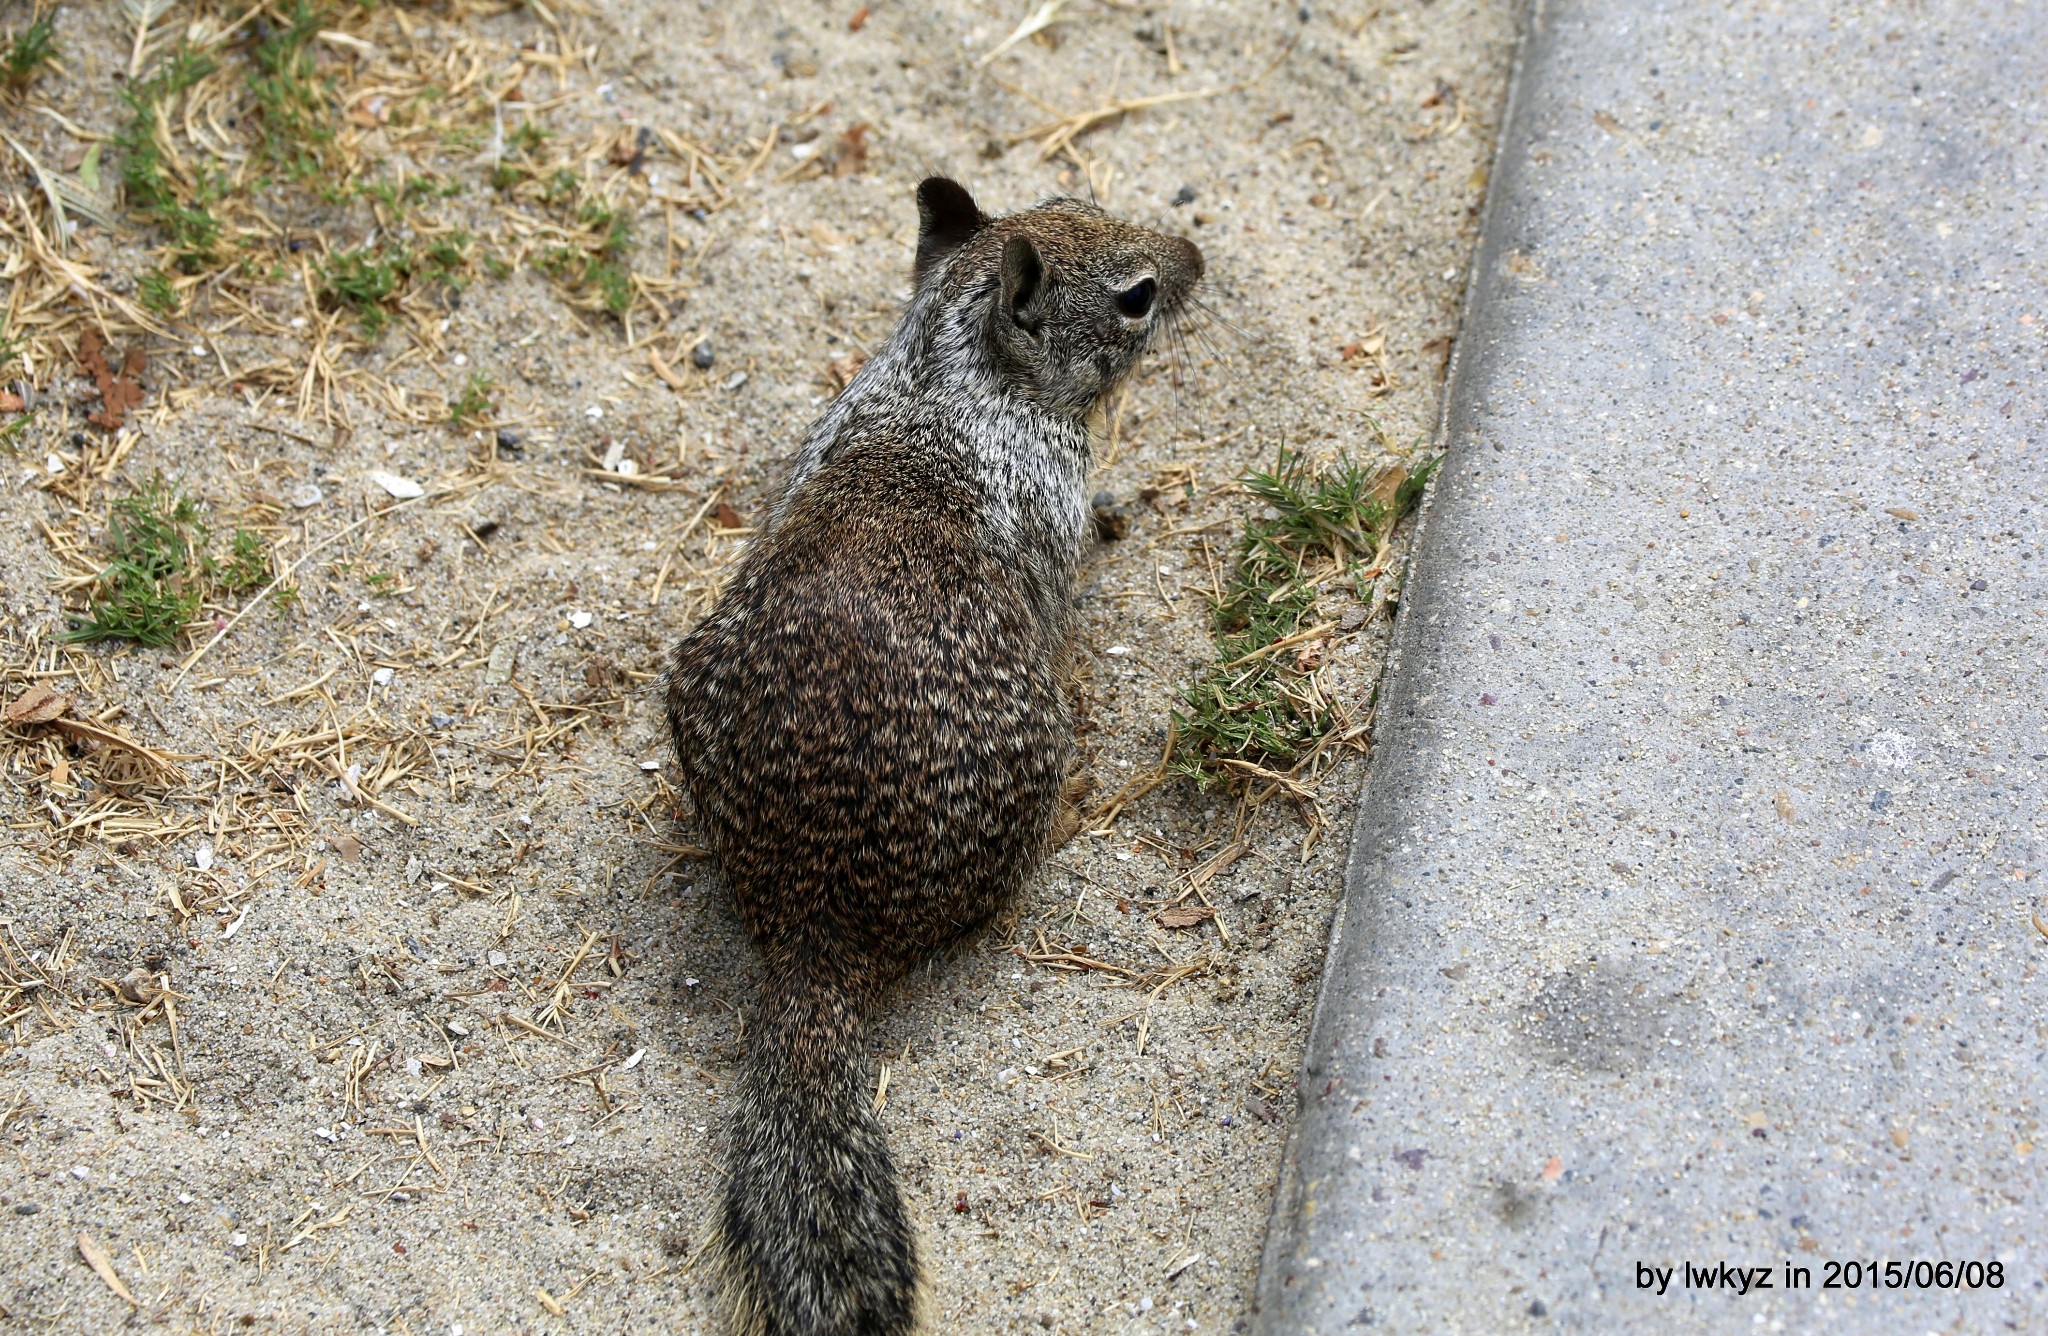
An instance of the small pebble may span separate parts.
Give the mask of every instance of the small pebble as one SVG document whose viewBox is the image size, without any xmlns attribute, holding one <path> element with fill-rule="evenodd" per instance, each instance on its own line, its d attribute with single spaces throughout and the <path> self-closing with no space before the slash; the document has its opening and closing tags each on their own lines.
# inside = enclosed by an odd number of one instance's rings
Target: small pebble
<svg viewBox="0 0 2048 1336">
<path fill-rule="evenodd" d="M 430 716 L 430 723 L 436 729 L 445 729 L 451 726 L 455 721 L 453 717 L 441 712 L 435 711 Z"/>
<path fill-rule="evenodd" d="M 402 476 L 379 470 L 370 474 L 371 481 L 394 498 L 401 500 L 417 499 L 425 495 L 424 488 L 417 482 Z"/>
<path fill-rule="evenodd" d="M 724 383 L 724 388 L 729 391 L 737 390 L 748 381 L 748 372 L 737 372 Z"/>
<path fill-rule="evenodd" d="M 586 611 L 576 611 L 570 613 L 568 619 L 571 626 L 576 629 L 584 629 L 592 625 L 594 619 L 593 614 Z"/>
<path fill-rule="evenodd" d="M 38 1213 L 41 1208 L 37 1203 L 21 1203 L 16 1205 L 14 1209 L 16 1214 L 22 1216 L 30 1216 Z"/>
<path fill-rule="evenodd" d="M 395 676 L 395 670 L 389 667 L 382 667 L 373 672 L 371 678 L 374 685 L 380 687 L 390 686 Z"/>
<path fill-rule="evenodd" d="M 324 495 L 322 489 L 316 484 L 308 482 L 295 487 L 290 494 L 289 500 L 294 507 L 300 509 L 306 509 L 321 503 Z"/>
<path fill-rule="evenodd" d="M 207 844 L 202 844 L 193 853 L 193 863 L 196 869 L 204 871 L 210 868 L 213 860 L 213 848 Z"/>
<path fill-rule="evenodd" d="M 709 370 L 715 365 L 715 354 L 709 339 L 699 341 L 690 352 L 691 364 L 699 370 Z"/>
<path fill-rule="evenodd" d="M 518 432 L 505 428 L 499 428 L 496 433 L 496 442 L 498 449 L 502 451 L 519 452 L 522 448 L 522 438 Z"/>
</svg>

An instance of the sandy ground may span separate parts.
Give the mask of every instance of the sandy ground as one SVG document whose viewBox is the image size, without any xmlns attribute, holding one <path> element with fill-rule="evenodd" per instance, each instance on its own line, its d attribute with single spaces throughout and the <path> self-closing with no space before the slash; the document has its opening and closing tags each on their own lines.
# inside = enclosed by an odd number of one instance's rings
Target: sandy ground
<svg viewBox="0 0 2048 1336">
<path fill-rule="evenodd" d="M 117 435 L 85 424 L 87 383 L 68 365 L 34 367 L 42 407 L 2 467 L 0 651 L 6 700 L 42 682 L 161 762 L 32 723 L 0 731 L 0 934 L 8 949 L 0 1015 L 0 1325 L 40 1330 L 715 1331 L 715 1299 L 699 1266 L 726 1090 L 742 1050 L 754 967 L 669 788 L 653 674 L 706 602 L 843 357 L 884 337 L 906 284 L 917 178 L 948 170 L 997 210 L 1068 190 L 1200 243 L 1220 324 L 1142 371 L 1106 432 L 1101 485 L 1135 512 L 1129 535 L 1095 551 L 1087 578 L 1085 760 L 1103 795 L 1155 764 L 1175 691 L 1209 656 L 1206 595 L 1251 506 L 1231 480 L 1279 447 L 1417 458 L 1427 447 L 1504 84 L 1513 20 L 1506 0 L 1381 5 L 1069 4 L 1052 32 L 981 63 L 1031 5 L 674 5 L 631 2 L 602 11 L 403 8 L 356 18 L 352 40 L 443 68 L 473 133 L 433 146 L 380 121 L 375 59 L 342 40 L 317 44 L 323 71 L 359 116 L 350 151 L 388 173 L 433 171 L 465 188 L 418 211 L 519 262 L 448 301 L 419 294 L 369 347 L 317 308 L 295 256 L 363 242 L 378 223 L 366 202 L 272 185 L 247 245 L 276 263 L 196 287 L 150 349 L 145 401 Z M 996 931 L 918 978 L 873 1037 L 889 1132 L 925 1237 L 937 1331 L 1231 1331 L 1244 1324 L 1359 776 L 1356 754 L 1321 776 L 1322 837 L 1283 799 L 1236 819 L 1237 799 L 1174 780 L 1067 846 Z M 158 474 L 179 484 L 218 527 L 261 527 L 300 594 L 290 609 L 225 599 L 166 650 L 59 643 L 113 500 Z M 553 136 L 540 150 L 629 207 L 643 292 L 626 321 L 582 309 L 533 267 L 531 232 L 486 186 L 497 119 L 477 88 Z M 0 114 L 40 158 L 74 162 L 85 133 L 111 132 L 131 34 L 112 5 L 58 10 L 64 67 Z M 112 291 L 130 296 L 158 233 L 81 229 L 74 257 Z M 1363 721 L 1388 623 L 1383 611 L 1329 646 L 1331 684 Z M 1220 90 L 1105 120 L 1051 160 L 1010 136 L 1113 99 Z M 477 369 L 494 378 L 498 436 L 445 426 L 443 405 Z M 1221 912 L 1213 924 L 1167 932 L 1153 915 L 1195 875 Z M 654 129 L 637 174 L 607 153 L 639 126 Z M 421 481 L 426 495 L 396 508 L 372 469 Z M 712 192 L 680 142 L 717 154 L 725 187 Z M 10 218 L 43 207 L 10 163 Z M 135 1307 L 87 1264 L 83 1233 Z M 318 345 L 335 377 L 303 378 Z"/>
</svg>

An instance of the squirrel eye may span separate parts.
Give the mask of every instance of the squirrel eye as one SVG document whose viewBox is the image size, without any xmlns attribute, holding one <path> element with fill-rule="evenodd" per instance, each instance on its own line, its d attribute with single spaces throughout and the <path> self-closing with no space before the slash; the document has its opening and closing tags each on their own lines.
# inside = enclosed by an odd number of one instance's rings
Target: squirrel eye
<svg viewBox="0 0 2048 1336">
<path fill-rule="evenodd" d="M 1140 318 L 1146 315 L 1152 307 L 1156 293 L 1156 281 L 1148 276 L 1115 296 L 1119 308 L 1127 317 Z"/>
</svg>

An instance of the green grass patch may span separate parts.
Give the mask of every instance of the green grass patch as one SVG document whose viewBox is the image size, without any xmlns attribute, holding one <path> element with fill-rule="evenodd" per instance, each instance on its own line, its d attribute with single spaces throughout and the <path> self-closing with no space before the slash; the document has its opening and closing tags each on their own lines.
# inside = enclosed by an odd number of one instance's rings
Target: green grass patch
<svg viewBox="0 0 2048 1336">
<path fill-rule="evenodd" d="M 530 154 L 538 150 L 553 135 L 529 119 L 523 119 L 510 138 L 508 145 L 515 152 Z"/>
<path fill-rule="evenodd" d="M 415 267 L 422 279 L 460 290 L 465 284 L 465 274 L 469 271 L 472 240 L 466 231 L 457 230 L 436 238 L 418 252 Z"/>
<path fill-rule="evenodd" d="M 522 120 L 519 126 L 503 141 L 501 151 L 490 172 L 489 179 L 492 188 L 502 193 L 510 193 L 523 183 L 537 178 L 540 172 L 530 159 L 552 135 L 530 120 Z M 578 182 L 574 173 L 565 169 L 556 173 L 547 191 L 562 193 L 564 197 L 572 197 Z"/>
<path fill-rule="evenodd" d="M 270 548 L 268 542 L 253 531 L 238 526 L 232 534 L 227 556 L 212 567 L 215 586 L 223 591 L 235 594 L 244 594 L 254 591 L 268 582 L 270 575 Z"/>
<path fill-rule="evenodd" d="M 465 189 L 460 182 L 449 178 L 427 175 L 410 175 L 397 179 L 385 178 L 363 184 L 357 188 L 358 193 L 381 207 L 384 221 L 390 223 L 399 220 L 408 206 L 460 195 Z"/>
<path fill-rule="evenodd" d="M 265 158 L 293 180 L 304 181 L 319 175 L 329 167 L 336 136 L 329 83 L 316 76 L 310 45 L 328 17 L 325 8 L 296 0 L 278 22 L 262 22 L 249 52 L 255 68 L 248 85 L 259 107 L 259 148 Z"/>
<path fill-rule="evenodd" d="M 355 248 L 331 253 L 320 266 L 320 296 L 330 309 L 343 309 L 355 314 L 366 336 L 375 339 L 406 292 L 413 284 L 434 283 L 460 291 L 470 273 L 472 238 L 459 229 L 439 236 L 417 250 L 394 245 Z"/>
<path fill-rule="evenodd" d="M 630 308 L 634 295 L 631 272 L 625 259 L 632 245 L 630 220 L 625 212 L 596 199 L 583 202 L 574 215 L 576 222 L 588 232 L 589 240 L 581 245 L 553 247 L 543 254 L 538 263 L 542 271 L 571 291 L 590 296 L 614 315 L 622 315 Z"/>
<path fill-rule="evenodd" d="M 495 386 L 491 376 L 482 372 L 475 372 L 470 376 L 464 389 L 451 406 L 450 423 L 457 428 L 480 426 L 488 422 L 497 410 L 492 397 Z"/>
<path fill-rule="evenodd" d="M 1170 769 L 1203 783 L 1246 774 L 1226 763 L 1234 760 L 1266 770 L 1283 770 L 1313 750 L 1338 725 L 1338 714 L 1311 665 L 1297 663 L 1295 649 L 1282 642 L 1319 624 L 1316 614 L 1325 589 L 1346 583 L 1369 610 L 1372 591 L 1366 572 L 1380 568 L 1393 525 L 1415 505 L 1437 463 L 1433 460 L 1391 489 L 1375 494 L 1375 478 L 1347 456 L 1328 469 L 1312 469 L 1306 457 L 1282 450 L 1272 470 L 1246 474 L 1241 485 L 1264 505 L 1262 514 L 1248 523 L 1220 599 L 1212 602 L 1212 632 L 1217 650 L 1212 666 L 1184 689 L 1174 715 L 1177 737 Z"/>
<path fill-rule="evenodd" d="M 46 67 L 54 63 L 56 55 L 53 17 L 47 14 L 37 18 L 21 31 L 8 40 L 0 54 L 0 84 L 13 91 L 19 91 L 28 87 Z"/>
<path fill-rule="evenodd" d="M 75 642 L 126 639 L 153 646 L 170 645 L 202 606 L 205 532 L 193 501 L 155 481 L 138 493 L 114 503 L 107 536 L 109 562 L 96 579 L 85 615 L 75 618 L 66 638 Z"/>
<path fill-rule="evenodd" d="M 365 334 L 373 339 L 382 331 L 415 263 L 411 255 L 398 247 L 362 247 L 330 253 L 321 269 L 321 296 L 333 306 L 355 314 Z"/>
<path fill-rule="evenodd" d="M 120 638 L 152 646 L 170 645 L 197 614 L 208 594 L 246 594 L 269 582 L 271 546 L 259 533 L 239 527 L 232 532 L 225 556 L 217 560 L 209 550 L 210 535 L 195 502 L 174 487 L 156 479 L 135 494 L 116 501 L 111 509 L 105 546 L 108 560 L 90 588 L 86 613 L 73 616 L 67 640 L 89 642 Z"/>
<path fill-rule="evenodd" d="M 199 272 L 216 259 L 223 228 L 212 210 L 226 192 L 221 178 L 200 168 L 197 179 L 189 184 L 175 177 L 166 163 L 161 144 L 169 139 L 169 111 L 179 96 L 215 70 L 213 60 L 181 44 L 153 77 L 131 84 L 120 91 L 129 116 L 113 139 L 120 158 L 120 176 L 128 205 L 152 218 L 169 233 L 174 261 L 185 273 Z"/>
<path fill-rule="evenodd" d="M 137 294 L 144 306 L 157 314 L 168 316 L 176 314 L 182 305 L 174 280 L 160 269 L 144 272 L 137 280 Z"/>
</svg>

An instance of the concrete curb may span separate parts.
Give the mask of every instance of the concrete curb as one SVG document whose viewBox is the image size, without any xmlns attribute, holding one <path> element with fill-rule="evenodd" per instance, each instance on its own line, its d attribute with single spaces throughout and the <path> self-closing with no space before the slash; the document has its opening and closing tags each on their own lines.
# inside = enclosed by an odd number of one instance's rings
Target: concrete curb
<svg viewBox="0 0 2048 1336">
<path fill-rule="evenodd" d="M 1911 12 L 1553 1 L 1532 7 L 1444 414 L 1447 461 L 1416 556 L 1261 1280 L 1259 1331 L 2048 1330 L 2048 1148 L 2039 1128 L 2048 1075 L 2040 873 L 2047 858 L 2048 457 L 2042 450 L 2048 301 L 2047 15 L 2023 5 L 1936 0 Z M 1957 1266 L 1997 1267 L 1998 1286 L 1956 1287 Z"/>
</svg>

